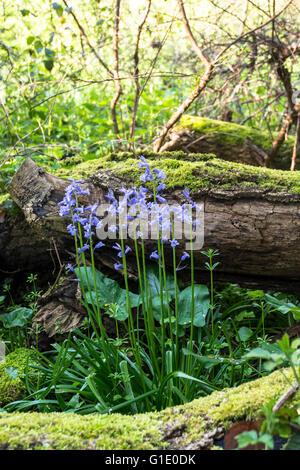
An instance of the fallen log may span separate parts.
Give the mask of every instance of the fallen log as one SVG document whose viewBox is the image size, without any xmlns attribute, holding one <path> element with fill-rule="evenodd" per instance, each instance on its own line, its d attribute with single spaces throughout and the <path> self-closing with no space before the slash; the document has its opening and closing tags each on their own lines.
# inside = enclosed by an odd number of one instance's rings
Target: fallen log
<svg viewBox="0 0 300 470">
<path fill-rule="evenodd" d="M 209 248 L 221 250 L 218 259 L 221 263 L 216 272 L 216 279 L 240 283 L 252 287 L 267 288 L 299 292 L 300 268 L 299 246 L 300 238 L 300 188 L 298 172 L 288 173 L 281 171 L 249 167 L 245 165 L 230 163 L 219 160 L 210 155 L 186 156 L 179 154 L 147 154 L 150 164 L 163 169 L 167 175 L 167 184 L 171 188 L 166 193 L 167 202 L 183 202 L 182 188 L 189 185 L 194 201 L 204 204 L 205 217 L 204 250 Z M 66 230 L 67 221 L 58 215 L 58 203 L 63 197 L 65 188 L 69 183 L 57 176 L 48 173 L 28 158 L 18 170 L 9 186 L 9 193 L 21 210 L 17 235 L 0 237 L 1 265 L 24 269 L 30 256 L 31 268 L 41 268 L 41 261 L 49 266 L 52 262 L 49 251 L 45 253 L 45 247 L 50 245 L 51 238 L 55 239 L 62 260 L 70 260 L 74 254 L 73 241 Z M 138 182 L 137 158 L 132 155 L 112 155 L 102 161 L 87 162 L 76 167 L 76 178 L 81 174 L 88 177 L 83 186 L 89 188 L 91 196 L 85 196 L 87 203 L 106 202 L 105 195 L 109 186 L 115 190 Z M 105 251 L 98 251 L 96 259 L 97 265 L 112 267 L 118 259 L 114 250 L 108 245 Z M 200 280 L 205 279 L 204 256 L 196 252 L 196 276 Z M 128 258 L 129 272 L 136 278 L 136 268 L 134 256 Z M 146 253 L 150 254 L 156 242 L 149 240 L 146 244 Z M 14 234 L 14 229 L 10 224 L 10 233 Z M 8 245 L 2 247 L 3 240 Z M 26 242 L 30 253 L 29 257 L 27 251 Z M 22 242 L 17 239 L 21 234 Z M 16 264 L 12 265 L 11 256 Z"/>
<path fill-rule="evenodd" d="M 272 137 L 266 132 L 254 129 L 250 127 L 228 122 L 195 116 L 183 116 L 177 125 L 169 132 L 166 143 L 162 146 L 161 151 L 175 151 L 182 150 L 186 152 L 203 153 L 213 153 L 219 158 L 229 161 L 237 162 L 257 166 L 269 166 L 268 162 L 269 158 L 268 154 L 272 148 Z M 294 137 L 287 137 L 275 156 L 270 165 L 273 168 L 286 170 L 290 169 L 294 143 Z M 300 168 L 299 160 L 300 156 L 300 149 L 297 150 L 296 169 Z"/>
</svg>

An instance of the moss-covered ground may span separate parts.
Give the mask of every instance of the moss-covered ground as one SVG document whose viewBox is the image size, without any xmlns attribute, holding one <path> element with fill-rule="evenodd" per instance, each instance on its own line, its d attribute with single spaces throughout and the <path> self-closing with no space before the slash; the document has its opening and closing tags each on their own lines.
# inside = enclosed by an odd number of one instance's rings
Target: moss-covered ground
<svg viewBox="0 0 300 470">
<path fill-rule="evenodd" d="M 270 375 L 232 389 L 225 389 L 181 406 L 169 408 L 162 411 L 130 416 L 117 414 L 107 415 L 94 414 L 86 416 L 82 416 L 71 413 L 12 413 L 0 412 L 0 449 L 105 449 L 120 450 L 173 448 L 184 449 L 200 440 L 202 436 L 220 426 L 228 427 L 233 422 L 240 419 L 260 417 L 262 406 L 267 404 L 271 400 L 277 399 L 289 386 L 286 378 L 293 379 L 291 370 L 284 370 L 285 377 L 279 370 Z M 19 363 L 18 354 L 23 358 L 24 350 L 12 354 L 6 361 L 6 367 L 9 363 L 14 366 Z M 295 406 L 299 401 L 299 392 L 289 401 L 289 406 Z M 12 394 L 8 385 L 7 394 L 8 399 L 12 400 Z M 3 378 L 3 366 L 1 372 Z"/>
</svg>

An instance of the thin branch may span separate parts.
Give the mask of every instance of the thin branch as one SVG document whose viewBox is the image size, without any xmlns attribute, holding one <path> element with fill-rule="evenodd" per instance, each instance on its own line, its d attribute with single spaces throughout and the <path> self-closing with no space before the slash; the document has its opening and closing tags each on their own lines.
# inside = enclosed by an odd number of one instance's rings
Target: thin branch
<svg viewBox="0 0 300 470">
<path fill-rule="evenodd" d="M 177 0 L 182 22 L 183 22 L 187 35 L 195 52 L 203 64 L 205 69 L 205 71 L 201 77 L 198 83 L 192 93 L 188 96 L 177 110 L 171 117 L 167 123 L 166 123 L 157 139 L 156 139 L 154 143 L 153 148 L 155 152 L 159 152 L 161 148 L 165 138 L 170 130 L 176 123 L 195 100 L 201 93 L 206 86 L 210 79 L 214 68 L 213 64 L 208 60 L 199 46 L 196 41 L 190 28 L 188 20 L 185 12 L 184 5 L 182 0 Z"/>
<path fill-rule="evenodd" d="M 280 148 L 285 139 L 288 130 L 294 119 L 298 114 L 300 111 L 300 103 L 299 103 L 294 106 L 294 108 L 288 115 L 284 121 L 283 125 L 276 139 L 273 141 L 272 146 L 269 152 L 268 153 L 268 158 L 266 162 L 266 166 L 270 166 L 270 165 Z"/>
<path fill-rule="evenodd" d="M 149 14 L 152 0 L 148 0 L 148 4 L 147 5 L 145 14 L 141 22 L 138 27 L 138 29 L 135 46 L 134 59 L 134 65 L 135 89 L 136 87 L 135 95 L 133 111 L 132 118 L 130 126 L 129 138 L 132 139 L 135 131 L 136 118 L 139 101 L 141 95 L 140 94 L 139 68 L 139 47 L 142 30 Z"/>
<path fill-rule="evenodd" d="M 66 0 L 63 0 L 63 2 L 68 9 L 79 29 L 82 36 L 89 47 L 99 62 L 106 70 L 112 77 L 114 75 L 113 74 L 107 65 L 100 56 L 90 41 L 83 27 L 79 21 L 77 17 L 73 11 L 69 6 Z"/>
<path fill-rule="evenodd" d="M 213 62 L 214 64 L 218 62 L 221 57 L 222 56 L 223 56 L 226 51 L 238 42 L 248 35 L 252 34 L 257 31 L 263 28 L 274 21 L 277 18 L 292 4 L 294 0 L 289 0 L 287 4 L 273 17 L 271 18 L 263 24 L 254 28 L 250 31 L 246 32 L 238 37 L 224 48 L 220 53 L 218 53 Z"/>
<path fill-rule="evenodd" d="M 290 171 L 294 171 L 296 162 L 297 150 L 300 137 L 300 113 L 298 113 L 297 120 L 296 130 L 295 139 L 292 156 L 291 163 Z"/>
<path fill-rule="evenodd" d="M 116 112 L 116 106 L 120 97 L 122 90 L 119 75 L 119 34 L 120 12 L 120 6 L 121 0 L 116 0 L 115 13 L 114 25 L 113 32 L 113 46 L 114 66 L 114 70 L 113 77 L 114 75 L 115 93 L 111 102 L 111 107 L 112 117 L 114 128 L 115 133 L 119 135 L 119 129 Z"/>
<path fill-rule="evenodd" d="M 276 413 L 284 404 L 297 390 L 299 387 L 299 386 L 298 382 L 294 382 L 292 386 L 292 387 L 289 388 L 286 393 L 285 392 L 272 408 L 273 413 Z"/>
</svg>

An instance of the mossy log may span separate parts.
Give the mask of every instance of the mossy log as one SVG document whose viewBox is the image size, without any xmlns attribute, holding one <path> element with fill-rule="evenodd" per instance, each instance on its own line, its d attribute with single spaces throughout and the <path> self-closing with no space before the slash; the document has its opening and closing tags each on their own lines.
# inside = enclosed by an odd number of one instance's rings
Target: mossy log
<svg viewBox="0 0 300 470">
<path fill-rule="evenodd" d="M 88 416 L 82 416 L 70 413 L 0 413 L 0 450 L 51 450 L 158 450 L 162 449 L 201 450 L 214 448 L 218 447 L 219 440 L 232 423 L 240 420 L 261 418 L 262 407 L 272 400 L 276 400 L 283 395 L 290 386 L 286 379 L 293 381 L 293 375 L 290 369 L 284 369 L 284 375 L 279 370 L 267 376 L 231 389 L 225 389 L 183 405 L 165 409 L 163 411 L 129 416 L 117 414 L 108 415 L 92 414 Z M 298 406 L 300 394 L 298 391 L 285 405 L 290 408 Z"/>
<path fill-rule="evenodd" d="M 237 162 L 257 166 L 265 166 L 267 154 L 272 148 L 272 138 L 269 133 L 233 123 L 201 117 L 187 115 L 182 117 L 178 124 L 169 132 L 168 139 L 160 151 L 175 151 L 182 150 L 187 152 L 202 153 L 213 153 L 219 158 L 229 161 Z M 281 146 L 277 154 L 272 161 L 270 167 L 278 169 L 289 170 L 290 168 L 294 142 L 294 137 L 288 137 Z M 299 147 L 296 162 L 296 169 L 300 170 L 300 149 Z"/>
<path fill-rule="evenodd" d="M 229 280 L 263 288 L 271 288 L 299 292 L 300 268 L 299 246 L 300 236 L 300 188 L 299 173 L 257 168 L 222 161 L 211 155 L 186 155 L 182 153 L 146 154 L 151 166 L 162 168 L 167 175 L 167 185 L 166 198 L 168 202 L 183 202 L 182 188 L 189 187 L 194 200 L 204 204 L 205 216 L 204 249 L 219 249 L 221 263 L 216 272 L 216 278 L 224 281 Z M 65 188 L 69 183 L 57 175 L 50 174 L 28 158 L 18 170 L 9 186 L 9 193 L 21 210 L 19 222 L 14 229 L 8 217 L 9 230 L 4 219 L 1 225 L 5 228 L 0 237 L 0 253 L 2 257 L 2 266 L 24 269 L 29 257 L 26 251 L 26 242 L 29 248 L 31 269 L 41 269 L 43 264 L 49 267 L 55 254 L 52 246 L 52 259 L 50 250 L 51 238 L 55 239 L 62 260 L 72 260 L 73 241 L 66 231 L 67 221 L 59 216 L 57 203 L 63 198 Z M 70 170 L 59 170 L 59 176 L 86 177 L 85 187 L 89 187 L 90 195 L 85 202 L 107 202 L 105 195 L 110 186 L 117 192 L 122 187 L 138 183 L 140 174 L 137 165 L 138 158 L 131 154 L 114 154 L 101 159 L 83 163 Z M 111 266 L 118 261 L 115 251 L 108 245 L 106 249 L 98 252 L 96 260 L 99 265 Z M 201 280 L 205 274 L 204 263 L 205 259 L 199 250 L 196 254 L 196 277 Z M 134 256 L 128 258 L 129 270 L 134 278 L 136 274 Z M 146 242 L 146 251 L 149 255 L 155 248 L 155 240 Z M 177 254 L 185 249 L 182 243 Z M 17 229 L 18 236 L 13 235 Z"/>
</svg>

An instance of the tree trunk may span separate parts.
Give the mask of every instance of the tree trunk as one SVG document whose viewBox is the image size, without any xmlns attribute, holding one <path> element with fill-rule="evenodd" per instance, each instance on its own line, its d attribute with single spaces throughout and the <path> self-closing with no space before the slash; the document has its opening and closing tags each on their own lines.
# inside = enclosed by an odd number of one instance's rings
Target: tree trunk
<svg viewBox="0 0 300 470">
<path fill-rule="evenodd" d="M 198 190 L 194 196 L 195 202 L 204 204 L 204 250 L 211 248 L 221 251 L 218 259 L 221 263 L 215 272 L 218 280 L 235 282 L 252 287 L 269 288 L 299 292 L 300 268 L 299 246 L 300 236 L 300 194 L 285 191 L 280 193 L 268 192 L 265 188 L 253 185 L 242 189 L 233 185 L 227 189 L 215 187 Z M 28 269 L 37 270 L 54 265 L 55 249 L 49 250 L 54 239 L 62 262 L 75 261 L 73 240 L 66 230 L 67 220 L 59 216 L 57 203 L 63 198 L 65 187 L 70 183 L 48 173 L 28 158 L 18 170 L 9 186 L 9 193 L 22 211 L 14 222 L 9 218 L 3 222 L 0 237 L 1 270 Z M 84 186 L 89 188 L 90 196 L 84 196 L 86 203 L 106 203 L 105 195 L 109 186 L 116 190 L 131 183 L 126 178 L 122 179 L 111 171 L 99 171 L 85 182 Z M 103 250 L 97 250 L 96 261 L 98 267 L 110 266 L 119 261 L 115 250 L 111 249 L 113 241 Z M 195 254 L 196 278 L 203 281 L 207 273 L 204 267 L 205 258 L 198 250 Z M 167 193 L 166 198 L 169 202 L 182 202 L 181 192 L 176 189 Z M 134 255 L 128 257 L 129 274 L 136 279 L 136 265 Z M 147 256 L 155 249 L 156 242 L 150 240 L 145 243 Z M 186 249 L 182 243 L 179 248 L 178 255 Z M 171 258 L 167 253 L 167 263 L 171 268 Z M 188 276 L 184 269 L 180 275 Z"/>
</svg>

